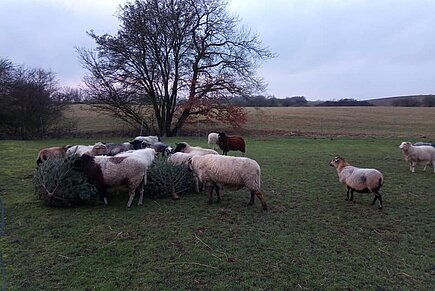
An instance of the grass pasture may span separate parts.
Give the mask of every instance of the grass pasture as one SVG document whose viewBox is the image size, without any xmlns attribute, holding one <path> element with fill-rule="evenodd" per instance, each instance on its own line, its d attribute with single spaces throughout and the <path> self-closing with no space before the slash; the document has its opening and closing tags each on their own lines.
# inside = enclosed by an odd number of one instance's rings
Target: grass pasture
<svg viewBox="0 0 435 291">
<path fill-rule="evenodd" d="M 128 211 L 124 208 L 128 199 L 126 193 L 111 193 L 108 207 L 101 206 L 66 208 L 51 208 L 43 206 L 34 196 L 31 180 L 38 149 L 48 146 L 91 142 L 96 140 L 72 139 L 33 141 L 0 141 L 0 157 L 3 162 L 0 171 L 0 196 L 6 208 L 6 222 L 5 235 L 0 238 L 0 248 L 6 273 L 6 286 L 8 290 L 115 290 L 123 289 L 140 290 L 295 290 L 431 290 L 435 285 L 435 200 L 434 196 L 435 174 L 423 171 L 420 166 L 415 174 L 410 173 L 398 148 L 402 138 L 357 137 L 319 138 L 301 137 L 264 137 L 247 138 L 248 156 L 257 160 L 262 168 L 262 187 L 270 210 L 262 211 L 258 199 L 254 207 L 245 207 L 250 197 L 247 190 L 232 192 L 224 190 L 221 203 L 208 205 L 206 194 L 189 193 L 176 202 L 170 199 L 146 200 L 141 208 L 135 205 Z M 370 205 L 373 196 L 355 193 L 354 203 L 345 201 L 345 193 L 339 184 L 335 170 L 327 164 L 337 154 L 344 156 L 354 165 L 379 168 L 385 174 L 385 183 L 381 191 L 384 195 L 384 211 Z M 196 145 L 206 146 L 206 139 L 189 138 L 165 139 L 169 143 L 184 140 Z"/>
</svg>

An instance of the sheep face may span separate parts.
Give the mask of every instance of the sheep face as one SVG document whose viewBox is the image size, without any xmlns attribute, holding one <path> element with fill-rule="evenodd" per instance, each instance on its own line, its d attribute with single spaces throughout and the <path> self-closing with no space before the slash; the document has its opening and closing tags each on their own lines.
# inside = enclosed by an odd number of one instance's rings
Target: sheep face
<svg viewBox="0 0 435 291">
<path fill-rule="evenodd" d="M 402 142 L 399 146 L 399 148 L 403 150 L 404 151 L 408 151 L 409 149 L 412 145 L 410 142 Z"/>
<path fill-rule="evenodd" d="M 345 163 L 345 160 L 341 157 L 338 156 L 336 157 L 332 160 L 331 160 L 329 164 L 331 167 L 338 168 L 341 164 Z"/>
<path fill-rule="evenodd" d="M 180 142 L 182 143 L 176 143 L 176 146 L 174 150 L 173 149 L 173 153 L 179 152 L 183 152 L 184 150 L 187 146 L 184 142 Z"/>
<path fill-rule="evenodd" d="M 174 153 L 174 149 L 171 147 L 169 146 L 165 148 L 164 153 L 166 156 L 169 156 L 173 154 Z"/>
<path fill-rule="evenodd" d="M 98 143 L 93 146 L 93 150 L 95 153 L 95 155 L 102 155 L 106 154 L 107 149 L 106 145 L 105 145 L 101 143 Z"/>
<path fill-rule="evenodd" d="M 218 140 L 220 140 L 224 139 L 226 135 L 225 132 L 219 132 L 218 135 Z"/>
<path fill-rule="evenodd" d="M 142 149 L 144 148 L 143 145 L 144 147 L 143 141 L 139 140 L 134 140 L 129 142 L 133 147 L 134 150 Z"/>
</svg>

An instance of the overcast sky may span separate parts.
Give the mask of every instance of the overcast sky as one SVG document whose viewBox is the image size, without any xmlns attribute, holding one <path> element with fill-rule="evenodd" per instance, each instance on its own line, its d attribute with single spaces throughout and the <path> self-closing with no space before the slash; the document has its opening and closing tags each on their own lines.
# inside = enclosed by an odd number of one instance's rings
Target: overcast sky
<svg viewBox="0 0 435 291">
<path fill-rule="evenodd" d="M 266 94 L 278 97 L 304 96 L 309 100 L 325 100 L 346 98 L 365 99 L 380 97 L 415 94 L 435 94 L 435 0 L 261 0 L 231 0 L 230 10 L 240 16 L 242 24 L 258 34 L 264 45 L 276 53 L 277 57 L 264 63 L 257 73 L 269 83 Z M 86 71 L 81 68 L 74 46 L 93 48 L 95 43 L 85 32 L 93 29 L 97 34 L 116 33 L 119 23 L 114 15 L 118 7 L 125 0 L 0 0 L 0 57 L 9 59 L 16 64 L 47 69 L 56 73 L 61 85 L 79 86 Z"/>
</svg>

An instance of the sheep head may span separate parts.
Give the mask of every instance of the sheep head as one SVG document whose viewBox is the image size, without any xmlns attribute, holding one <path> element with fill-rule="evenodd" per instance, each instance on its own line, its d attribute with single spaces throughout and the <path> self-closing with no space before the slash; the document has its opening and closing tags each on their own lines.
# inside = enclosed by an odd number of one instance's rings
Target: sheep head
<svg viewBox="0 0 435 291">
<path fill-rule="evenodd" d="M 404 152 L 408 151 L 411 146 L 412 146 L 411 142 L 402 142 L 399 146 L 399 148 L 403 150 Z"/>
<path fill-rule="evenodd" d="M 174 150 L 173 149 L 173 153 L 180 152 L 184 152 L 184 150 L 187 146 L 187 143 L 183 142 L 179 143 L 176 143 L 176 146 Z"/>
<path fill-rule="evenodd" d="M 336 157 L 332 160 L 330 161 L 329 165 L 332 167 L 334 167 L 338 169 L 346 165 L 347 165 L 347 164 L 344 158 L 343 158 L 339 156 Z"/>
</svg>

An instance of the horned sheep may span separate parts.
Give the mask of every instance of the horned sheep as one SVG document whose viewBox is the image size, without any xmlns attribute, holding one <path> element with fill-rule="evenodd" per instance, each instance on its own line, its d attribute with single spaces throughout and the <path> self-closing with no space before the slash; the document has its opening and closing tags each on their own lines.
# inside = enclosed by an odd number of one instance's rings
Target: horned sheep
<svg viewBox="0 0 435 291">
<path fill-rule="evenodd" d="M 335 157 L 329 164 L 330 166 L 335 167 L 338 175 L 339 180 L 346 189 L 346 201 L 353 201 L 353 192 L 355 191 L 361 193 L 373 193 L 375 196 L 373 201 L 371 205 L 375 204 L 377 199 L 379 201 L 379 209 L 383 209 L 382 197 L 379 191 L 383 184 L 384 180 L 383 174 L 379 171 L 375 169 L 363 168 L 358 168 L 353 166 L 346 162 L 344 158 L 340 157 Z"/>
<path fill-rule="evenodd" d="M 408 162 L 411 172 L 415 173 L 415 166 L 419 164 L 423 164 L 425 172 L 427 165 L 432 164 L 435 174 L 435 148 L 430 145 L 422 145 L 416 146 L 409 142 L 402 142 L 399 146 L 403 153 L 405 161 Z"/>
<path fill-rule="evenodd" d="M 213 203 L 213 189 L 215 189 L 217 197 L 217 202 L 220 202 L 220 187 L 222 186 L 231 190 L 238 190 L 244 187 L 249 188 L 251 195 L 248 205 L 253 205 L 255 196 L 259 198 L 262 204 L 263 210 L 267 210 L 266 200 L 260 191 L 260 176 L 261 172 L 260 167 L 256 161 L 245 157 L 233 157 L 218 155 L 205 155 L 203 156 L 193 156 L 189 161 L 189 167 L 197 176 L 201 182 L 205 183 L 210 188 L 209 197 L 209 203 Z"/>
</svg>

